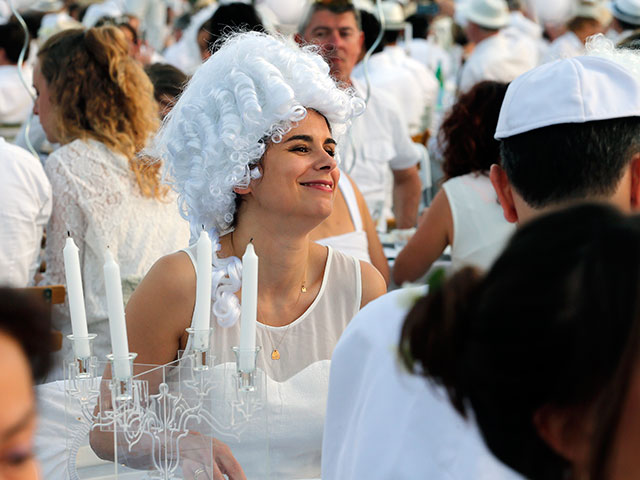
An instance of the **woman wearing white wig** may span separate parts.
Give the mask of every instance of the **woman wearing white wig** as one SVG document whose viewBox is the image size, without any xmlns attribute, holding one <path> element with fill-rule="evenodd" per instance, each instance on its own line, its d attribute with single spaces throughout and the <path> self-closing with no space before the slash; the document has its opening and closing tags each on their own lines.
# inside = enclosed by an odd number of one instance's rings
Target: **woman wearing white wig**
<svg viewBox="0 0 640 480">
<path fill-rule="evenodd" d="M 352 317 L 364 305 L 387 290 L 381 275 L 371 265 L 309 241 L 309 233 L 331 213 L 339 176 L 335 159 L 336 140 L 352 118 L 365 106 L 349 92 L 339 89 L 329 75 L 329 68 L 312 47 L 305 48 L 254 32 L 231 37 L 195 74 L 158 135 L 156 145 L 167 166 L 195 239 L 204 225 L 214 241 L 212 317 L 217 324 L 211 343 L 217 361 L 233 362 L 231 347 L 239 344 L 240 258 L 251 239 L 259 259 L 257 345 L 262 345 L 257 364 L 267 375 L 270 463 L 272 478 L 311 478 L 320 476 L 320 457 L 330 358 L 337 340 Z M 191 348 L 185 329 L 191 325 L 196 293 L 196 250 L 194 246 L 159 260 L 130 299 L 127 310 L 130 350 L 138 353 L 139 363 L 163 364 L 175 360 L 178 350 Z M 261 476 L 265 465 L 236 463 L 237 449 L 232 443 L 214 450 L 216 463 L 215 480 L 226 474 L 232 479 Z"/>
</svg>

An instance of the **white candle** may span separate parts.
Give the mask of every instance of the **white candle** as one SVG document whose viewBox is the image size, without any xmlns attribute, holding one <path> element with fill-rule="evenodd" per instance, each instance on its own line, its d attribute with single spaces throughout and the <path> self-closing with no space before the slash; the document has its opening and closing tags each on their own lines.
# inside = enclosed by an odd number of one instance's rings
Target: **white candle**
<svg viewBox="0 0 640 480">
<path fill-rule="evenodd" d="M 240 344 L 240 370 L 244 372 L 253 370 L 255 356 L 254 352 L 256 341 L 256 332 L 258 281 L 258 258 L 253 247 L 252 243 L 249 243 L 242 258 L 243 267 L 242 272 L 241 315 Z"/>
<path fill-rule="evenodd" d="M 196 292 L 196 300 L 194 309 L 192 326 L 195 332 L 194 337 L 194 348 L 203 349 L 208 346 L 208 339 L 210 326 L 211 304 L 212 245 L 209 235 L 203 229 L 196 244 L 197 256 L 196 273 L 197 277 Z"/>
<path fill-rule="evenodd" d="M 114 374 L 116 378 L 126 378 L 131 375 L 128 342 L 126 328 L 120 271 L 119 267 L 108 248 L 105 254 L 104 275 L 107 303 L 112 350 L 114 358 Z"/>
<path fill-rule="evenodd" d="M 80 265 L 78 252 L 79 250 L 71 237 L 68 237 L 63 252 L 67 295 L 74 339 L 74 352 L 76 357 L 83 358 L 89 357 L 90 353 L 85 309 Z"/>
</svg>

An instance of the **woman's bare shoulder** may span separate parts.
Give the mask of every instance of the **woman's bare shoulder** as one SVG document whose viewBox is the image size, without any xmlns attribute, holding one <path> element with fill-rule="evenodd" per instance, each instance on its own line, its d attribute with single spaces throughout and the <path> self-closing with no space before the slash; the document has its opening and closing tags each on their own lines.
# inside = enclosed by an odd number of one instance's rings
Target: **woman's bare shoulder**
<svg viewBox="0 0 640 480">
<path fill-rule="evenodd" d="M 387 292 L 387 285 L 385 279 L 377 269 L 371 264 L 364 261 L 360 261 L 362 284 L 362 298 L 360 308 L 364 307 L 366 304 L 384 294 Z"/>
</svg>

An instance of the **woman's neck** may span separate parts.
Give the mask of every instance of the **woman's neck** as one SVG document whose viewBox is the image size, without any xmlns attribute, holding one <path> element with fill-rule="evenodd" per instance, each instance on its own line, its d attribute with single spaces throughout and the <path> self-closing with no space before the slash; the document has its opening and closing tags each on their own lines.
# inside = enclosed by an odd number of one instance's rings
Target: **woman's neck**
<svg viewBox="0 0 640 480">
<path fill-rule="evenodd" d="M 223 254 L 226 246 L 229 254 L 242 258 L 248 244 L 251 241 L 259 258 L 259 287 L 260 297 L 277 298 L 286 302 L 287 297 L 297 297 L 302 285 L 306 280 L 309 260 L 309 240 L 308 235 L 284 230 L 274 231 L 270 227 L 265 228 L 257 223 L 239 222 L 234 231 L 225 237 L 229 239 L 223 247 Z M 283 295 L 282 292 L 291 292 L 291 295 Z"/>
</svg>

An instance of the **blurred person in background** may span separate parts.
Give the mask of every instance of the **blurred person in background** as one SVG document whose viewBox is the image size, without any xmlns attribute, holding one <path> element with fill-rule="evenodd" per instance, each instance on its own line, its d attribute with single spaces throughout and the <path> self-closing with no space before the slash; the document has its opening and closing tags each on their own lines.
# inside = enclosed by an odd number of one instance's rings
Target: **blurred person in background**
<svg viewBox="0 0 640 480">
<path fill-rule="evenodd" d="M 452 269 L 457 270 L 470 264 L 484 270 L 488 269 L 502 250 L 515 227 L 505 220 L 489 177 L 491 165 L 500 163 L 499 142 L 493 138 L 500 110 L 508 84 L 488 81 L 478 83 L 468 92 L 460 96 L 443 122 L 438 136 L 444 159 L 443 169 L 445 176 L 445 182 L 431 204 L 424 212 L 416 232 L 396 258 L 393 269 L 394 281 L 399 285 L 406 281 L 413 282 L 423 276 L 440 256 L 447 245 L 451 246 Z"/>
<path fill-rule="evenodd" d="M 145 67 L 145 72 L 149 77 L 154 88 L 154 98 L 158 104 L 159 114 L 161 120 L 170 112 L 188 81 L 188 77 L 178 69 L 168 64 L 155 63 Z"/>
<path fill-rule="evenodd" d="M 51 183 L 53 196 L 53 211 L 47 230 L 45 257 L 47 268 L 42 281 L 46 285 L 64 283 L 63 248 L 69 234 L 79 248 L 89 332 L 98 334 L 94 347 L 97 356 L 102 356 L 110 351 L 106 300 L 104 290 L 103 266 L 107 247 L 121 266 L 125 301 L 153 263 L 162 255 L 175 250 L 188 241 L 188 224 L 180 216 L 173 202 L 174 198 L 160 182 L 161 163 L 150 164 L 136 155 L 158 128 L 158 108 L 153 96 L 153 86 L 139 64 L 128 55 L 128 46 L 122 31 L 109 26 L 84 30 L 66 30 L 50 38 L 40 49 L 34 76 L 34 85 L 38 94 L 34 108 L 50 142 L 57 142 L 62 145 L 48 157 L 45 169 Z M 64 334 L 71 333 L 67 302 L 54 308 L 54 326 Z M 65 338 L 59 357 L 63 358 L 71 348 Z"/>
<path fill-rule="evenodd" d="M 340 147 L 339 153 L 342 160 L 342 168 L 349 173 L 364 196 L 374 221 L 385 218 L 392 206 L 397 227 L 410 228 L 415 225 L 422 186 L 416 165 L 425 157 L 426 151 L 421 145 L 413 144 L 394 99 L 378 89 L 371 88 L 365 113 L 354 120 L 349 139 Z M 359 11 L 349 2 L 332 1 L 324 3 L 318 2 L 311 4 L 300 25 L 296 37 L 297 42 L 319 45 L 330 67 L 331 75 L 346 86 L 352 86 L 362 98 L 367 98 L 366 87 L 352 78 L 352 72 L 361 55 L 364 39 L 361 28 Z"/>
<path fill-rule="evenodd" d="M 27 294 L 22 291 L 0 287 L 0 439 L 0 474 L 2 478 L 26 480 L 36 480 L 40 478 L 39 467 L 35 457 L 34 438 L 37 421 L 37 407 L 33 384 L 34 380 L 45 378 L 50 362 L 50 344 L 51 340 L 50 313 L 44 300 Z"/>
</svg>

